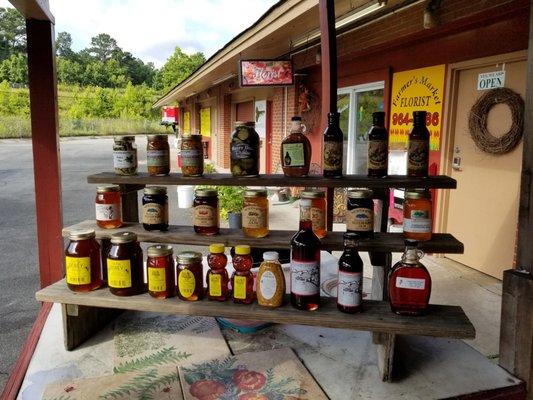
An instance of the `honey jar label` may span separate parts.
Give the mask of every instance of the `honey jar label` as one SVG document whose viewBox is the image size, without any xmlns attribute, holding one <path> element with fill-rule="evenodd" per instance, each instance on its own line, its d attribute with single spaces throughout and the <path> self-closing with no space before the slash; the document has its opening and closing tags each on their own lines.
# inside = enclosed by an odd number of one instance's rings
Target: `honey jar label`
<svg viewBox="0 0 533 400">
<path fill-rule="evenodd" d="M 425 140 L 409 140 L 408 147 L 408 170 L 421 171 L 427 171 L 428 167 L 429 155 L 429 142 Z"/>
<path fill-rule="evenodd" d="M 254 229 L 265 228 L 267 224 L 266 220 L 267 218 L 267 209 L 263 208 L 256 205 L 248 205 L 243 208 L 242 213 L 242 224 L 243 228 L 249 228 Z"/>
<path fill-rule="evenodd" d="M 209 295 L 212 296 L 222 296 L 222 284 L 221 275 L 219 274 L 210 274 L 209 277 Z"/>
<path fill-rule="evenodd" d="M 353 307 L 360 306 L 362 301 L 362 273 L 357 273 L 342 271 L 338 271 L 338 279 L 337 300 L 338 304 L 348 307 Z"/>
<path fill-rule="evenodd" d="M 396 287 L 399 288 L 407 289 L 420 290 L 424 290 L 426 281 L 425 279 L 412 278 L 400 277 L 396 277 Z"/>
<path fill-rule="evenodd" d="M 245 276 L 238 276 L 238 275 L 234 277 L 233 297 L 237 299 L 246 299 L 246 292 L 247 280 Z"/>
<path fill-rule="evenodd" d="M 194 207 L 193 212 L 193 225 L 200 227 L 212 227 L 217 225 L 217 216 L 216 214 L 217 210 L 213 207 L 206 205 L 199 205 Z"/>
<path fill-rule="evenodd" d="M 312 223 L 312 229 L 315 230 L 321 230 L 325 229 L 325 213 L 323 209 L 316 207 L 311 207 L 310 210 L 310 216 Z"/>
<path fill-rule="evenodd" d="M 291 260 L 290 272 L 291 288 L 291 292 L 298 295 L 315 295 L 319 293 L 320 273 L 320 261 L 301 261 Z"/>
<path fill-rule="evenodd" d="M 178 281 L 178 286 L 181 296 L 187 298 L 193 295 L 196 285 L 196 281 L 193 272 L 188 269 L 184 269 L 179 272 Z"/>
<path fill-rule="evenodd" d="M 137 150 L 114 150 L 113 153 L 113 159 L 114 167 L 119 169 L 124 168 L 133 168 L 137 166 Z"/>
<path fill-rule="evenodd" d="M 430 214 L 428 210 L 410 210 L 410 218 L 404 218 L 403 228 L 405 232 L 418 233 L 430 233 L 432 229 L 431 222 Z"/>
<path fill-rule="evenodd" d="M 76 257 L 66 256 L 65 264 L 66 270 L 66 280 L 68 284 L 77 285 L 91 284 L 90 263 L 90 257 Z"/>
<path fill-rule="evenodd" d="M 283 154 L 282 161 L 284 167 L 296 167 L 305 166 L 304 143 L 287 143 L 282 145 L 282 150 Z"/>
<path fill-rule="evenodd" d="M 343 151 L 343 142 L 329 141 L 324 141 L 324 150 L 323 169 L 329 171 L 334 171 L 342 169 Z"/>
<path fill-rule="evenodd" d="M 149 291 L 156 292 L 167 291 L 166 282 L 166 273 L 165 268 L 158 268 L 148 267 L 148 287 Z"/>
<path fill-rule="evenodd" d="M 368 142 L 368 169 L 383 169 L 387 168 L 388 154 L 388 142 L 385 140 L 372 140 Z"/>
<path fill-rule="evenodd" d="M 95 204 L 96 214 L 96 221 L 111 221 L 116 220 L 121 218 L 120 209 L 120 204 Z"/>
<path fill-rule="evenodd" d="M 346 223 L 348 231 L 368 232 L 372 232 L 374 227 L 373 214 L 373 210 L 366 208 L 354 208 L 354 209 L 346 211 Z"/>
<path fill-rule="evenodd" d="M 145 203 L 142 208 L 142 223 L 152 225 L 166 223 L 168 223 L 168 204 L 163 205 L 156 203 Z"/>
<path fill-rule="evenodd" d="M 269 300 L 273 298 L 277 290 L 277 281 L 275 275 L 270 271 L 265 271 L 261 276 L 259 280 L 259 289 L 260 293 L 265 300 Z"/>
<path fill-rule="evenodd" d="M 161 167 L 169 165 L 170 161 L 169 156 L 169 150 L 147 150 L 146 154 L 147 158 L 147 167 Z"/>
<path fill-rule="evenodd" d="M 129 288 L 132 286 L 131 271 L 131 265 L 130 260 L 118 260 L 107 258 L 108 279 L 108 283 L 109 287 L 116 288 Z"/>
</svg>

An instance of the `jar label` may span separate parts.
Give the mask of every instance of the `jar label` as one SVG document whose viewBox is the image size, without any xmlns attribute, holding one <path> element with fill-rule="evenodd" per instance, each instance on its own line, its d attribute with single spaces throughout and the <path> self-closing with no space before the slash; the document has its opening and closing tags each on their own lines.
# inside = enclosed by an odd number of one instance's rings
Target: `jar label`
<svg viewBox="0 0 533 400">
<path fill-rule="evenodd" d="M 168 204 L 162 205 L 158 203 L 145 203 L 142 208 L 142 223 L 150 225 L 154 225 L 159 224 L 168 223 Z"/>
<path fill-rule="evenodd" d="M 429 210 L 410 210 L 410 218 L 404 218 L 403 228 L 405 232 L 420 233 L 430 233 L 432 229 L 431 225 L 431 220 Z"/>
<path fill-rule="evenodd" d="M 90 261 L 90 257 L 76 257 L 66 256 L 65 262 L 66 272 L 66 280 L 68 284 L 77 285 L 91 284 L 91 273 L 90 275 L 91 268 Z"/>
<path fill-rule="evenodd" d="M 131 271 L 131 265 L 130 260 L 118 260 L 107 258 L 108 279 L 108 283 L 109 287 L 116 288 L 129 288 L 132 286 Z"/>
<path fill-rule="evenodd" d="M 182 167 L 196 167 L 200 166 L 203 162 L 203 151 L 198 149 L 184 149 L 180 152 L 182 164 Z"/>
<path fill-rule="evenodd" d="M 282 151 L 283 155 L 282 158 L 282 162 L 284 167 L 296 167 L 305 166 L 305 162 L 304 145 L 303 143 L 287 143 L 282 145 Z"/>
<path fill-rule="evenodd" d="M 206 205 L 198 205 L 193 208 L 193 225 L 200 227 L 212 227 L 217 225 L 217 209 L 213 207 Z"/>
<path fill-rule="evenodd" d="M 410 278 L 402 277 L 396 277 L 396 287 L 399 288 L 407 289 L 420 290 L 424 290 L 426 281 L 425 279 Z"/>
<path fill-rule="evenodd" d="M 108 221 L 117 220 L 121 218 L 120 209 L 120 204 L 101 204 L 95 203 L 96 213 L 96 221 Z"/>
<path fill-rule="evenodd" d="M 384 140 L 370 140 L 368 143 L 368 169 L 386 169 L 388 162 L 388 141 Z"/>
<path fill-rule="evenodd" d="M 219 274 L 215 274 L 211 273 L 210 275 L 209 273 L 209 295 L 212 296 L 222 296 L 222 282 L 221 275 Z"/>
<path fill-rule="evenodd" d="M 357 273 L 342 271 L 338 271 L 338 277 L 337 300 L 338 304 L 348 307 L 353 307 L 360 306 L 362 301 L 362 273 Z"/>
<path fill-rule="evenodd" d="M 428 168 L 429 156 L 429 141 L 425 140 L 409 140 L 408 147 L 408 163 L 407 170 L 422 171 L 427 172 Z"/>
<path fill-rule="evenodd" d="M 147 150 L 146 154 L 147 158 L 147 167 L 159 167 L 168 166 L 170 162 L 170 156 L 168 150 Z"/>
<path fill-rule="evenodd" d="M 178 281 L 178 286 L 180 294 L 184 297 L 187 298 L 193 295 L 196 285 L 196 281 L 193 272 L 188 269 L 184 269 L 179 272 Z"/>
<path fill-rule="evenodd" d="M 246 299 L 247 285 L 247 280 L 246 276 L 240 276 L 236 275 L 234 278 L 233 296 L 237 299 Z"/>
<path fill-rule="evenodd" d="M 311 207 L 310 202 L 306 201 L 304 199 L 300 200 L 300 221 L 306 221 L 311 220 Z"/>
<path fill-rule="evenodd" d="M 148 267 L 148 287 L 149 291 L 156 292 L 161 292 L 167 290 L 166 279 L 166 272 L 165 268 L 160 268 Z"/>
<path fill-rule="evenodd" d="M 291 259 L 290 273 L 291 277 L 291 292 L 298 295 L 314 295 L 319 294 L 320 274 L 320 261 L 298 261 Z"/>
<path fill-rule="evenodd" d="M 251 145 L 247 143 L 231 143 L 231 158 L 236 160 L 251 159 L 257 159 L 257 149 Z"/>
<path fill-rule="evenodd" d="M 314 231 L 319 230 L 324 230 L 325 228 L 325 211 L 322 209 L 318 207 L 311 207 L 310 212 L 312 224 L 312 228 Z"/>
<path fill-rule="evenodd" d="M 133 149 L 131 150 L 117 150 L 113 151 L 113 163 L 114 167 L 119 169 L 124 168 L 135 168 L 137 165 L 137 151 Z"/>
<path fill-rule="evenodd" d="M 324 150 L 323 169 L 329 171 L 342 170 L 343 150 L 343 142 L 333 141 L 324 141 Z"/>
<path fill-rule="evenodd" d="M 242 213 L 242 224 L 243 228 L 247 228 L 256 229 L 265 228 L 267 224 L 267 211 L 265 208 L 255 205 L 248 205 L 243 208 Z"/>
<path fill-rule="evenodd" d="M 270 271 L 265 271 L 260 278 L 260 292 L 262 296 L 265 300 L 269 300 L 273 298 L 277 290 L 277 281 L 275 275 Z"/>
<path fill-rule="evenodd" d="M 347 230 L 351 231 L 366 232 L 372 232 L 374 227 L 373 216 L 373 210 L 366 208 L 361 207 L 346 211 L 346 220 Z"/>
</svg>

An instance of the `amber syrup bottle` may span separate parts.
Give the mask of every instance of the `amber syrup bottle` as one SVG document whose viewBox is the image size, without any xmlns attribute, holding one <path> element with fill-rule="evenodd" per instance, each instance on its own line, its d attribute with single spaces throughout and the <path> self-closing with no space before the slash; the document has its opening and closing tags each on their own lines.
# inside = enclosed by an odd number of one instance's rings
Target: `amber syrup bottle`
<svg viewBox="0 0 533 400">
<path fill-rule="evenodd" d="M 312 229 L 312 221 L 309 214 L 300 210 L 300 229 L 293 237 L 291 241 L 291 263 L 290 270 L 291 292 L 291 303 L 295 308 L 303 310 L 314 310 L 318 309 L 320 302 L 320 240 L 315 234 Z"/>
<path fill-rule="evenodd" d="M 385 127 L 385 112 L 375 112 L 372 114 L 373 118 L 373 125 L 368 134 L 368 159 L 367 168 L 369 177 L 386 177 L 388 168 L 388 133 Z"/>
<path fill-rule="evenodd" d="M 228 282 L 229 280 L 226 268 L 227 261 L 227 257 L 224 253 L 225 248 L 224 244 L 216 243 L 209 246 L 210 253 L 207 258 L 208 265 L 211 270 L 208 270 L 206 279 L 207 285 L 207 295 L 210 300 L 225 301 L 229 298 Z"/>
<path fill-rule="evenodd" d="M 282 141 L 281 148 L 281 154 L 282 168 L 285 176 L 290 177 L 303 177 L 308 175 L 310 166 L 311 154 L 311 145 L 309 140 L 303 132 L 302 118 L 298 116 L 291 117 L 291 126 L 290 135 Z"/>
<path fill-rule="evenodd" d="M 426 111 L 413 111 L 413 127 L 409 135 L 408 141 L 407 168 L 407 175 L 415 177 L 428 177 L 429 157 L 429 149 L 430 133 L 426 126 Z"/>
<path fill-rule="evenodd" d="M 419 315 L 425 313 L 427 310 L 431 293 L 431 278 L 427 269 L 419 260 L 423 257 L 423 253 L 417 249 L 418 242 L 414 240 L 408 239 L 405 240 L 406 248 L 401 260 L 391 269 L 389 276 L 389 298 L 391 310 L 397 314 L 404 315 Z"/>
<path fill-rule="evenodd" d="M 246 245 L 237 245 L 235 248 L 235 255 L 233 258 L 233 266 L 235 271 L 232 276 L 232 295 L 234 303 L 247 304 L 251 304 L 254 299 L 254 278 L 251 269 L 253 264 L 253 260 L 250 254 L 250 246 Z"/>
<path fill-rule="evenodd" d="M 343 144 L 344 138 L 343 133 L 340 128 L 339 121 L 340 116 L 338 112 L 328 113 L 328 124 L 324 133 L 323 138 L 324 142 L 323 146 L 323 176 L 327 178 L 338 178 L 342 177 L 343 157 Z"/>
<path fill-rule="evenodd" d="M 362 311 L 363 275 L 363 262 L 358 253 L 358 243 L 359 237 L 357 233 L 352 233 L 348 232 L 344 234 L 344 251 L 339 260 L 338 265 L 337 308 L 341 311 L 347 313 L 355 313 Z"/>
</svg>

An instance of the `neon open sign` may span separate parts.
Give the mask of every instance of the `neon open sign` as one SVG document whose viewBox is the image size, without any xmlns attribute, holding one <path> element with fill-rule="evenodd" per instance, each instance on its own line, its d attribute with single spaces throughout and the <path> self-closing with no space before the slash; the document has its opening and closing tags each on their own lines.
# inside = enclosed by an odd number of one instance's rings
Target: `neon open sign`
<svg viewBox="0 0 533 400">
<path fill-rule="evenodd" d="M 291 60 L 241 60 L 239 69 L 240 77 L 240 84 L 242 87 L 251 86 L 278 86 L 293 85 L 293 66 Z"/>
</svg>

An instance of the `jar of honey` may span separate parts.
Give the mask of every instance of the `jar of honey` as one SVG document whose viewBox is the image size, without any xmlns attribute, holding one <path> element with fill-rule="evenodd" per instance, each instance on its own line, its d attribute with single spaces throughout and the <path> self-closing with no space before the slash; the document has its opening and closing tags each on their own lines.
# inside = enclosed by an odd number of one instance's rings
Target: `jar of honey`
<svg viewBox="0 0 533 400">
<path fill-rule="evenodd" d="M 431 239 L 432 235 L 432 206 L 431 195 L 429 191 L 424 189 L 418 189 L 405 192 L 405 199 L 403 207 L 403 215 L 404 221 L 403 225 L 404 237 L 407 239 L 411 239 L 419 241 L 427 241 Z"/>
<path fill-rule="evenodd" d="M 111 246 L 107 255 L 108 285 L 111 293 L 118 296 L 130 296 L 140 294 L 145 292 L 143 264 L 143 252 L 137 240 L 137 235 L 132 232 L 121 232 L 111 235 Z"/>
<path fill-rule="evenodd" d="M 119 185 L 106 185 L 104 186 L 98 186 L 95 200 L 96 222 L 99 227 L 106 229 L 113 229 L 122 226 L 122 209 L 120 189 Z"/>
<path fill-rule="evenodd" d="M 226 247 L 221 243 L 214 243 L 209 246 L 210 253 L 207 258 L 209 269 L 206 276 L 207 288 L 207 295 L 209 300 L 226 301 L 229 295 L 228 284 L 229 279 L 226 267 L 227 261 L 227 257 L 224 252 Z"/>
<path fill-rule="evenodd" d="M 95 230 L 78 230 L 76 231 L 71 231 L 69 235 L 69 240 L 65 253 L 65 260 L 66 280 L 68 288 L 75 292 L 87 292 L 101 287 L 103 284 L 100 253 L 100 247 L 95 238 Z"/>
<path fill-rule="evenodd" d="M 178 254 L 177 258 L 178 270 L 178 297 L 183 300 L 188 301 L 196 301 L 202 299 L 204 294 L 203 281 L 203 277 L 202 254 L 197 252 L 187 251 Z"/>
<path fill-rule="evenodd" d="M 244 199 L 242 213 L 242 221 L 243 233 L 247 236 L 257 238 L 261 238 L 267 236 L 269 231 L 268 219 L 269 213 L 269 204 L 267 196 L 267 190 L 246 190 L 244 193 Z"/>
<path fill-rule="evenodd" d="M 253 263 L 250 246 L 246 245 L 237 245 L 235 248 L 235 255 L 232 260 L 235 271 L 232 276 L 231 280 L 232 286 L 232 292 L 233 302 L 239 304 L 251 304 L 254 300 L 254 277 L 251 271 Z"/>
<path fill-rule="evenodd" d="M 300 216 L 312 221 L 312 230 L 318 238 L 324 238 L 326 235 L 326 200 L 324 191 L 312 190 L 308 191 L 303 191 L 300 196 Z"/>
<path fill-rule="evenodd" d="M 193 225 L 195 233 L 202 235 L 215 235 L 219 233 L 219 217 L 218 194 L 217 189 L 196 189 L 193 204 Z"/>
<path fill-rule="evenodd" d="M 168 175 L 170 172 L 170 148 L 167 135 L 148 135 L 147 148 L 147 169 L 150 176 L 159 176 Z"/>
<path fill-rule="evenodd" d="M 172 246 L 168 245 L 154 245 L 147 248 L 147 269 L 148 291 L 151 296 L 157 298 L 162 299 L 176 296 L 175 272 Z"/>
</svg>

